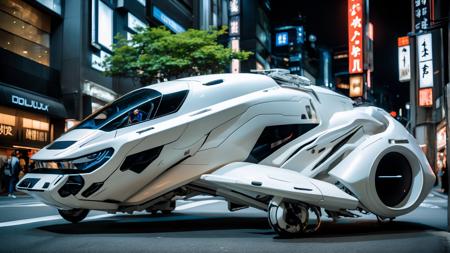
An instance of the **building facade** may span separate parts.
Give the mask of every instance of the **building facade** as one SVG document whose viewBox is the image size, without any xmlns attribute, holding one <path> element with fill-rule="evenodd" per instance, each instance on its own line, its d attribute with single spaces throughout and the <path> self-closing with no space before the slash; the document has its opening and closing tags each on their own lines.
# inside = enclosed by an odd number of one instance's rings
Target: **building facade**
<svg viewBox="0 0 450 253">
<path fill-rule="evenodd" d="M 25 158 L 29 157 L 32 153 L 50 142 L 64 132 L 64 123 L 67 113 L 61 99 L 60 79 L 61 73 L 61 51 L 62 35 L 60 27 L 63 21 L 61 2 L 57 0 L 51 1 L 38 1 L 6 0 L 0 2 L 0 151 L 0 156 L 5 156 L 15 150 L 21 150 Z"/>
</svg>

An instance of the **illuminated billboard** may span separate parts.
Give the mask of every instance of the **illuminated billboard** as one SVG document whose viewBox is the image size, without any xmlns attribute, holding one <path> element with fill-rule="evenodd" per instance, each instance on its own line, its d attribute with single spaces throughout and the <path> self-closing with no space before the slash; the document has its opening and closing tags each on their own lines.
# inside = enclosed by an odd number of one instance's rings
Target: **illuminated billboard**
<svg viewBox="0 0 450 253">
<path fill-rule="evenodd" d="M 349 69 L 349 74 L 363 73 L 364 66 L 363 57 L 363 0 L 348 0 L 348 33 Z"/>
<path fill-rule="evenodd" d="M 363 96 L 363 76 L 361 75 L 350 76 L 349 92 L 349 96 L 352 97 L 359 97 Z"/>
<path fill-rule="evenodd" d="M 399 37 L 398 40 L 398 61 L 399 81 L 402 82 L 406 82 L 410 80 L 411 76 L 410 52 L 409 38 L 406 36 L 403 37 Z"/>
<path fill-rule="evenodd" d="M 276 39 L 275 44 L 277 47 L 282 46 L 288 45 L 289 41 L 288 43 L 288 32 L 281 32 L 276 34 Z"/>
<path fill-rule="evenodd" d="M 419 89 L 419 106 L 424 107 L 432 107 L 433 103 L 433 101 L 432 88 L 427 88 L 423 89 Z"/>
</svg>

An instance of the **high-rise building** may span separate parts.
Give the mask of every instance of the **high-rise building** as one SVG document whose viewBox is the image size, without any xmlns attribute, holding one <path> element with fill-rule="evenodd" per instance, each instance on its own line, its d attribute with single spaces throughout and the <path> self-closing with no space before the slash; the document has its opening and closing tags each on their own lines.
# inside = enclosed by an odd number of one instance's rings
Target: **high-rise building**
<svg viewBox="0 0 450 253">
<path fill-rule="evenodd" d="M 13 0 L 2 0 L 0 4 L 0 155 L 5 155 L 15 149 L 25 148 L 30 152 L 47 144 L 64 131 L 64 121 L 67 115 L 64 105 L 62 105 L 60 84 L 62 32 L 61 26 L 63 20 L 61 0 L 35 1 Z"/>
</svg>

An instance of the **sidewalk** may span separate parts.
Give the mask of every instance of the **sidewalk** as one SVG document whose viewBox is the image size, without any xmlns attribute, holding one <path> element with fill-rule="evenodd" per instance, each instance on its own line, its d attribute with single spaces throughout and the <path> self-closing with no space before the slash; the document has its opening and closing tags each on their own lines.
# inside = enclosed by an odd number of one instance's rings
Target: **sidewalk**
<svg viewBox="0 0 450 253">
<path fill-rule="evenodd" d="M 432 193 L 436 196 L 441 198 L 448 199 L 448 194 L 445 194 L 441 192 L 439 187 L 433 187 L 433 188 L 431 192 Z"/>
</svg>

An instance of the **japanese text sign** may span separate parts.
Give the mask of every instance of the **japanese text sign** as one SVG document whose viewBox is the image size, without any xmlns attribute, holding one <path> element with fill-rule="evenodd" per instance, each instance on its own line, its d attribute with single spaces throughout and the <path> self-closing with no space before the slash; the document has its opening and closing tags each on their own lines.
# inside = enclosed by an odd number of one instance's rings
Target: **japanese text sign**
<svg viewBox="0 0 450 253">
<path fill-rule="evenodd" d="M 363 0 L 348 0 L 348 40 L 349 62 L 349 74 L 359 73 L 363 73 L 364 64 L 363 61 Z"/>
<path fill-rule="evenodd" d="M 433 87 L 433 68 L 432 41 L 432 37 L 431 33 L 428 33 L 417 36 L 417 51 L 419 70 L 419 88 Z"/>
</svg>

